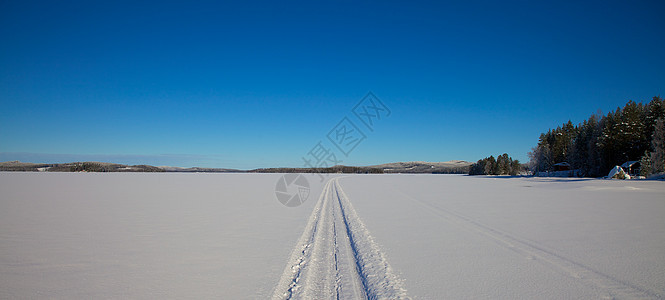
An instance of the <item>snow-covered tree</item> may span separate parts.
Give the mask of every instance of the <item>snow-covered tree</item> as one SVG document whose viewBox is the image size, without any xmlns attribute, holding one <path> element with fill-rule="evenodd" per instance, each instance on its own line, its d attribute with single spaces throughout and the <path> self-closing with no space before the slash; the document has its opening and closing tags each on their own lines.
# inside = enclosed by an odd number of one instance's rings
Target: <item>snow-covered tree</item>
<svg viewBox="0 0 665 300">
<path fill-rule="evenodd" d="M 654 131 L 651 142 L 653 151 L 651 155 L 652 173 L 660 173 L 665 172 L 665 118 L 659 118 L 656 122 Z"/>
<path fill-rule="evenodd" d="M 651 164 L 663 165 L 660 153 L 656 153 L 655 144 L 663 145 L 653 141 L 656 137 L 657 119 L 665 119 L 665 104 L 660 97 L 655 97 L 646 105 L 631 100 L 622 108 L 620 107 L 604 116 L 593 115 L 587 120 L 576 126 L 570 121 L 546 133 L 541 134 L 537 146 L 533 148 L 529 155 L 530 160 L 529 164 L 534 172 L 543 171 L 551 171 L 553 164 L 567 161 L 573 169 L 578 169 L 583 176 L 603 176 L 614 166 L 632 160 L 639 160 L 645 152 L 649 151 Z M 653 161 L 657 156 L 659 161 Z M 665 166 L 658 169 L 665 169 Z"/>
</svg>

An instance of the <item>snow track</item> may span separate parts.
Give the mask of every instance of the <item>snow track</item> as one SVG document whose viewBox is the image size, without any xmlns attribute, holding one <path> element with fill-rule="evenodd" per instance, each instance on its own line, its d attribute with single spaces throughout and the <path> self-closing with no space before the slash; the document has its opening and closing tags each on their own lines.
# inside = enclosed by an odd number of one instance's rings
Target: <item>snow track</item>
<svg viewBox="0 0 665 300">
<path fill-rule="evenodd" d="M 311 215 L 307 225 L 291 256 L 288 264 L 273 294 L 273 299 L 406 299 L 406 292 L 398 278 L 394 274 L 385 257 L 354 210 L 346 195 L 339 185 L 338 178 L 333 178 L 327 182 Z"/>
<path fill-rule="evenodd" d="M 417 199 L 405 193 L 397 191 L 401 194 L 426 208 L 431 213 L 458 227 L 483 236 L 492 240 L 501 246 L 517 253 L 531 260 L 537 260 L 562 273 L 583 282 L 588 286 L 594 287 L 602 294 L 602 299 L 662 299 L 663 296 L 646 288 L 630 282 L 625 281 L 604 273 L 584 264 L 571 259 L 548 247 L 539 243 L 513 235 L 460 214 Z"/>
</svg>

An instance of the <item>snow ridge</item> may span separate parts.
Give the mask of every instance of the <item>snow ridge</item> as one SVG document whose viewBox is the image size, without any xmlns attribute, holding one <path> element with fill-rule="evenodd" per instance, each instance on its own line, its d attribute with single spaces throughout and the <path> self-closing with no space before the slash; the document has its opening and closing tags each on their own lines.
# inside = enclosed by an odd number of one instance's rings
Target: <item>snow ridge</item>
<svg viewBox="0 0 665 300">
<path fill-rule="evenodd" d="M 289 262 L 273 294 L 273 299 L 407 299 L 406 290 L 402 287 L 402 283 L 393 272 L 385 257 L 356 213 L 340 185 L 336 177 L 327 182 L 305 230 L 291 255 Z"/>
<path fill-rule="evenodd" d="M 292 299 L 295 291 L 297 291 L 302 271 L 308 260 L 311 255 L 311 246 L 314 240 L 321 213 L 321 209 L 324 201 L 323 200 L 326 196 L 330 182 L 327 182 L 309 219 L 306 227 L 291 255 L 287 266 L 273 294 L 273 299 Z"/>
<path fill-rule="evenodd" d="M 343 218 L 353 251 L 357 268 L 359 274 L 367 294 L 367 299 L 407 299 L 406 291 L 402 285 L 402 281 L 395 275 L 384 254 L 380 249 L 361 220 L 357 215 L 351 203 L 339 184 L 338 177 L 334 183 L 338 203 L 341 208 Z"/>
</svg>

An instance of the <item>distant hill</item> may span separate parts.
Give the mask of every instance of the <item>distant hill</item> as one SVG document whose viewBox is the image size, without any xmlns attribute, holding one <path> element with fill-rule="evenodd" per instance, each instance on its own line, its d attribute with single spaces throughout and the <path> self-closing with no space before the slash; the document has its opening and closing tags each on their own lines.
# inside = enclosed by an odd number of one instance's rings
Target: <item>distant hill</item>
<svg viewBox="0 0 665 300">
<path fill-rule="evenodd" d="M 7 162 L 0 162 L 0 171 L 23 171 L 74 172 L 84 171 L 85 172 L 163 172 L 165 171 L 157 167 L 146 165 L 132 165 L 132 166 L 120 164 L 100 162 L 79 162 L 65 163 L 49 164 L 27 163 L 16 161 L 11 161 Z"/>
<path fill-rule="evenodd" d="M 370 166 L 337 166 L 326 168 L 264 168 L 249 170 L 243 170 L 220 168 L 211 168 L 193 167 L 189 168 L 165 166 L 161 166 L 157 167 L 148 165 L 129 165 L 100 162 L 80 162 L 49 164 L 29 163 L 16 161 L 0 162 L 0 171 L 30 171 L 53 172 L 170 172 L 195 172 L 218 173 L 238 173 L 242 172 L 259 173 L 375 173 L 433 173 L 435 174 L 468 173 L 469 167 L 472 163 L 464 161 L 455 160 L 446 162 L 402 162 L 392 163 Z"/>
<path fill-rule="evenodd" d="M 452 160 L 445 162 L 423 162 L 421 161 L 405 162 L 388 163 L 384 164 L 368 166 L 372 168 L 380 168 L 386 173 L 433 173 L 435 174 L 468 173 L 469 167 L 473 163 L 459 160 Z"/>
<path fill-rule="evenodd" d="M 358 174 L 380 174 L 384 172 L 381 168 L 349 166 L 337 165 L 336 166 L 323 168 L 266 168 L 256 169 L 248 171 L 254 173 L 335 173 Z"/>
<path fill-rule="evenodd" d="M 218 168 L 212 168 L 194 167 L 186 168 L 180 167 L 162 166 L 157 167 L 159 168 L 166 172 L 196 172 L 219 173 L 229 173 L 246 172 L 246 171 L 234 169 Z"/>
</svg>

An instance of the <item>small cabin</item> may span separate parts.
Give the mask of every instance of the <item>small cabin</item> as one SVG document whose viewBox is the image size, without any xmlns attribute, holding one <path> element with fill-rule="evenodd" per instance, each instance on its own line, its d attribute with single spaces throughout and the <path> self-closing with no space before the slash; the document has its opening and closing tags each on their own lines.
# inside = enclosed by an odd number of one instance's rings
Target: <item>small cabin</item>
<svg viewBox="0 0 665 300">
<path fill-rule="evenodd" d="M 621 165 L 621 168 L 627 173 L 632 176 L 637 175 L 639 175 L 640 171 L 641 164 L 640 161 L 628 161 Z"/>
<path fill-rule="evenodd" d="M 554 171 L 567 171 L 571 170 L 571 167 L 569 163 L 565 162 L 559 162 L 561 163 L 554 164 L 553 167 Z"/>
</svg>

